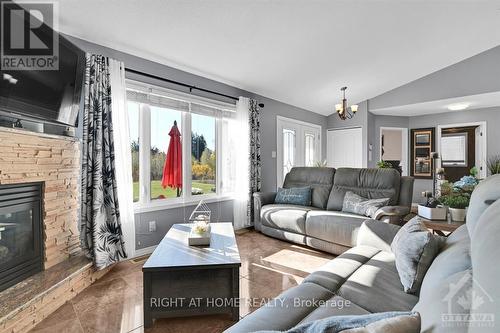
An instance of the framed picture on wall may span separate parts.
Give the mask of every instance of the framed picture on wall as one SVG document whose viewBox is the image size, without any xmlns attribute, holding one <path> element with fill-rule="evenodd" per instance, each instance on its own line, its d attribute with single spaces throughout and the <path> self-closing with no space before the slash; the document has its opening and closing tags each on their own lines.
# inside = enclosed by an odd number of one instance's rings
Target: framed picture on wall
<svg viewBox="0 0 500 333">
<path fill-rule="evenodd" d="M 433 128 L 421 128 L 419 129 L 411 129 L 411 144 L 410 155 L 411 153 L 410 175 L 418 179 L 432 179 L 433 162 L 431 156 L 431 152 L 435 151 L 434 135 L 435 129 Z"/>
</svg>

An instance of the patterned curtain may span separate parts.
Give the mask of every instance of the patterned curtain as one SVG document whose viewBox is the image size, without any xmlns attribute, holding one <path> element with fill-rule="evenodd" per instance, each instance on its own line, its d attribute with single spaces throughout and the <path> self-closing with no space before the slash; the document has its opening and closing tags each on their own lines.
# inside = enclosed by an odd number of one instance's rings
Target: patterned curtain
<svg viewBox="0 0 500 333">
<path fill-rule="evenodd" d="M 81 214 L 80 239 L 82 247 L 88 257 L 93 259 L 96 268 L 101 269 L 127 257 L 124 247 L 117 196 L 115 170 L 113 133 L 111 111 L 111 93 L 109 61 L 105 56 L 87 54 L 84 90 L 83 143 L 82 151 Z"/>
<path fill-rule="evenodd" d="M 260 109 L 256 100 L 250 98 L 249 103 L 249 141 L 250 145 L 249 166 L 249 199 L 247 209 L 247 215 L 250 221 L 254 221 L 254 212 L 253 193 L 261 191 L 261 155 L 260 132 Z"/>
</svg>

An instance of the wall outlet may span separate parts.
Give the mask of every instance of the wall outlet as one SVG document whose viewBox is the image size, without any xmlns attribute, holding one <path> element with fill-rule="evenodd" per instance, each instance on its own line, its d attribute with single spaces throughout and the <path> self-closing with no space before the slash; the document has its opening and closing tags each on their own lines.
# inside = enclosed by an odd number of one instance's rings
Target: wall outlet
<svg viewBox="0 0 500 333">
<path fill-rule="evenodd" d="M 156 221 L 150 221 L 149 224 L 149 232 L 155 232 L 156 230 Z"/>
<path fill-rule="evenodd" d="M 271 153 L 272 157 L 272 158 L 276 158 L 277 156 L 277 155 L 276 151 L 272 151 L 272 155 Z"/>
</svg>

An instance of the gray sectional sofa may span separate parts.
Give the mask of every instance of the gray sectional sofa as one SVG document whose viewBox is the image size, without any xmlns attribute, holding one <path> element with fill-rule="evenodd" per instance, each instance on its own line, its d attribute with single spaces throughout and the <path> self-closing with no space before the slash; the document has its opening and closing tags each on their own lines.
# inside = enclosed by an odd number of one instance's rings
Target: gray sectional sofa
<svg viewBox="0 0 500 333">
<path fill-rule="evenodd" d="M 394 169 L 325 168 L 307 167 L 295 167 L 286 175 L 283 187 L 288 188 L 308 186 L 312 187 L 312 205 L 309 207 L 279 204 L 274 204 L 276 192 L 254 193 L 254 223 L 255 229 L 269 236 L 307 245 L 334 254 L 340 254 L 355 245 L 357 233 L 361 225 L 368 217 L 341 211 L 345 192 L 351 191 L 363 197 L 372 199 L 379 198 L 390 198 L 389 206 L 383 207 L 376 212 L 375 219 L 394 224 L 400 224 L 403 217 L 409 213 L 411 207 L 414 179 L 410 177 L 403 177 Z"/>
<path fill-rule="evenodd" d="M 274 300 L 245 317 L 225 332 L 232 333 L 253 332 L 263 330 L 287 330 L 300 324 L 332 316 L 364 314 L 389 311 L 419 311 L 421 318 L 421 332 L 457 332 L 482 333 L 500 331 L 500 289 L 497 284 L 500 279 L 500 245 L 500 174 L 482 181 L 473 193 L 467 216 L 467 222 L 444 240 L 440 250 L 424 277 L 419 294 L 415 295 L 404 293 L 395 264 L 395 257 L 389 245 L 400 227 L 374 220 L 365 221 L 359 231 L 355 247 L 345 252 L 308 276 L 301 284 L 284 292 Z"/>
</svg>

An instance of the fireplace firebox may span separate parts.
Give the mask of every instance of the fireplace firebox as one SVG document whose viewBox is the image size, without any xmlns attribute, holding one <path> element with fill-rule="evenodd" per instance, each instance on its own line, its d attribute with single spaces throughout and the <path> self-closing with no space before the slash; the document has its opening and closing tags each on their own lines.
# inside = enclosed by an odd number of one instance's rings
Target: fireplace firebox
<svg viewBox="0 0 500 333">
<path fill-rule="evenodd" d="M 25 184 L 0 185 L 0 291 L 5 289 L 21 281 L 43 269 L 42 207 L 42 183 L 23 183 Z"/>
</svg>

